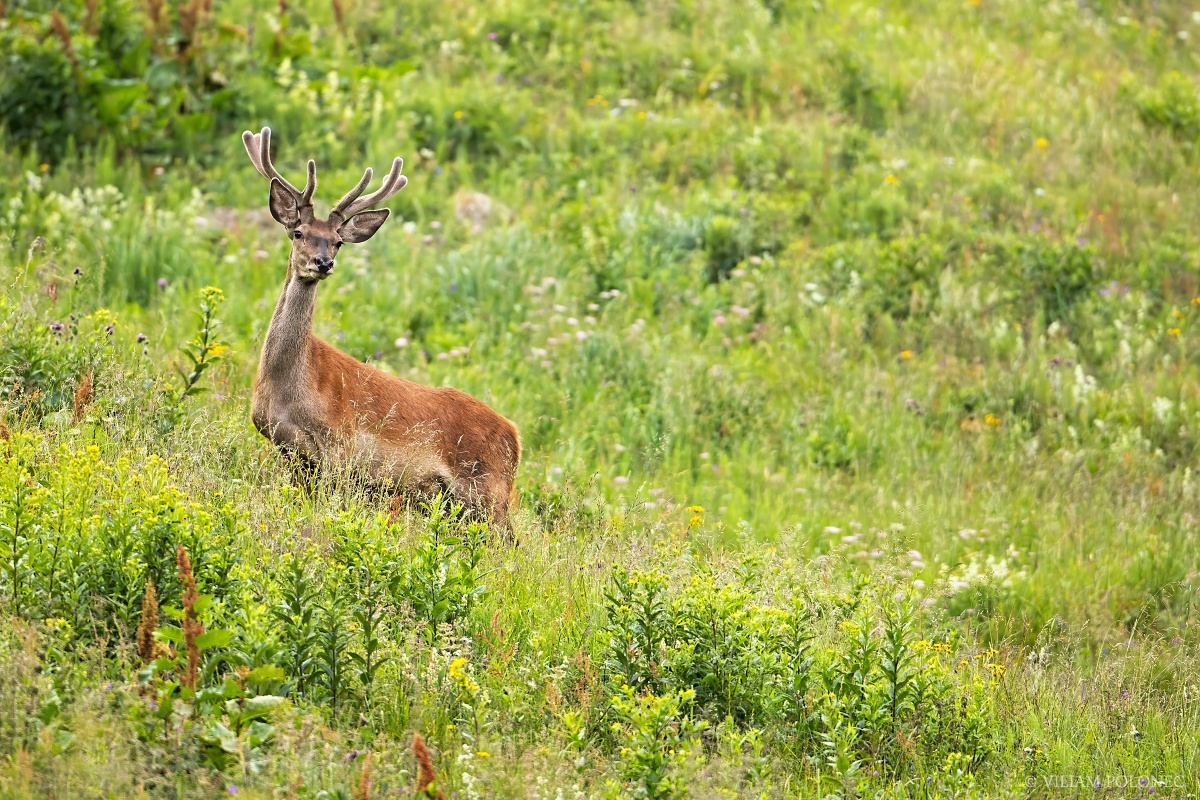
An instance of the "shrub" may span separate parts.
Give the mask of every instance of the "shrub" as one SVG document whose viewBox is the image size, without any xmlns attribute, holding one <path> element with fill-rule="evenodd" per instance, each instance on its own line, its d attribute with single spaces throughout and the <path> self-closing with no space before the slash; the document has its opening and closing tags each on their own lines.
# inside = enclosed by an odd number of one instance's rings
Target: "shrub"
<svg viewBox="0 0 1200 800">
<path fill-rule="evenodd" d="M 1195 142 L 1200 136 L 1200 95 L 1194 82 L 1177 71 L 1168 71 L 1161 76 L 1157 84 L 1137 92 L 1134 101 L 1139 118 L 1147 127 L 1164 129 L 1174 136 L 1189 142 Z"/>
</svg>

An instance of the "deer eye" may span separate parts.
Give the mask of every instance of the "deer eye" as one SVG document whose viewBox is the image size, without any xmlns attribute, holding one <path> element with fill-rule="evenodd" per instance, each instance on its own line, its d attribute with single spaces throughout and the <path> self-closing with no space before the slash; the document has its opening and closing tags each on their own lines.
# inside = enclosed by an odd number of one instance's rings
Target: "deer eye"
<svg viewBox="0 0 1200 800">
<path fill-rule="evenodd" d="M 303 238 L 303 234 L 300 230 L 296 230 L 292 232 L 292 238 L 297 240 Z"/>
</svg>

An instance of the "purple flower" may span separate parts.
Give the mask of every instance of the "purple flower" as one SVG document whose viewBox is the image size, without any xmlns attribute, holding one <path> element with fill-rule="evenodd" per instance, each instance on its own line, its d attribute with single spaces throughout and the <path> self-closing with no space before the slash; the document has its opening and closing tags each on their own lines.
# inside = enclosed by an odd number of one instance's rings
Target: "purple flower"
<svg viewBox="0 0 1200 800">
<path fill-rule="evenodd" d="M 148 337 L 144 333 L 140 332 L 137 335 L 136 340 L 139 344 L 143 344 L 148 341 Z"/>
<path fill-rule="evenodd" d="M 73 271 L 73 274 L 77 276 L 82 276 L 83 272 L 81 268 L 82 267 L 76 266 Z"/>
<path fill-rule="evenodd" d="M 239 793 L 239 788 L 236 784 L 232 784 L 227 787 L 227 793 L 231 795 L 235 795 Z"/>
<path fill-rule="evenodd" d="M 107 335 L 112 336 L 115 332 L 115 326 L 110 323 L 105 328 Z"/>
<path fill-rule="evenodd" d="M 160 277 L 157 282 L 157 285 L 160 290 L 165 290 L 168 285 L 168 280 L 164 277 Z"/>
<path fill-rule="evenodd" d="M 487 38 L 491 41 L 496 41 L 498 37 L 497 33 L 493 31 L 487 33 Z"/>
<path fill-rule="evenodd" d="M 65 325 L 58 321 L 50 322 L 49 329 L 52 333 L 58 334 L 62 333 L 65 329 Z"/>
<path fill-rule="evenodd" d="M 1124 297 L 1130 292 L 1130 287 L 1126 284 L 1114 280 L 1099 289 L 1100 296 L 1105 297 Z"/>
</svg>

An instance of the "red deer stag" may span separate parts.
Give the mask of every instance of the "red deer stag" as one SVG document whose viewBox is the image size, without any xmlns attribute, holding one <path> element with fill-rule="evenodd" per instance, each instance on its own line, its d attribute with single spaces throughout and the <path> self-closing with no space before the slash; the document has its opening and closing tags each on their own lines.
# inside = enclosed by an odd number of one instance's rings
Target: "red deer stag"
<svg viewBox="0 0 1200 800">
<path fill-rule="evenodd" d="M 270 157 L 270 129 L 265 126 L 259 134 L 244 132 L 242 141 L 256 170 L 270 181 L 269 208 L 274 219 L 286 229 L 291 245 L 287 275 L 266 335 L 253 392 L 252 419 L 257 429 L 286 454 L 308 465 L 348 465 L 397 496 L 428 498 L 442 491 L 462 504 L 474 516 L 487 518 L 504 530 L 509 530 L 509 505 L 520 455 L 519 434 L 514 424 L 477 399 L 451 388 L 433 388 L 396 378 L 360 362 L 313 335 L 312 324 L 318 284 L 330 276 L 341 244 L 365 242 L 389 218 L 389 209 L 368 210 L 405 187 L 408 179 L 401 174 L 403 160 L 397 157 L 379 190 L 362 196 L 373 175 L 370 167 L 323 221 L 315 216 L 312 201 L 316 185 L 316 163 L 309 159 L 305 189 L 299 190 L 280 175 Z"/>
</svg>

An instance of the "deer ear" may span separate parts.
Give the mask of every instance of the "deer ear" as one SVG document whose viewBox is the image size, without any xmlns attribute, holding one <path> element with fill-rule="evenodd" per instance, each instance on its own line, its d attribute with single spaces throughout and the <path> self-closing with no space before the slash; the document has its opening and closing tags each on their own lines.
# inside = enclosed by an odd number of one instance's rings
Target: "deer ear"
<svg viewBox="0 0 1200 800">
<path fill-rule="evenodd" d="M 272 179 L 270 187 L 269 209 L 273 218 L 283 226 L 289 228 L 295 228 L 300 222 L 300 217 L 295 196 L 285 188 L 278 179 Z"/>
<path fill-rule="evenodd" d="M 390 209 L 382 209 L 378 210 L 365 211 L 348 218 L 338 229 L 338 234 L 345 243 L 361 243 L 371 238 L 387 219 L 390 213 Z"/>
</svg>

